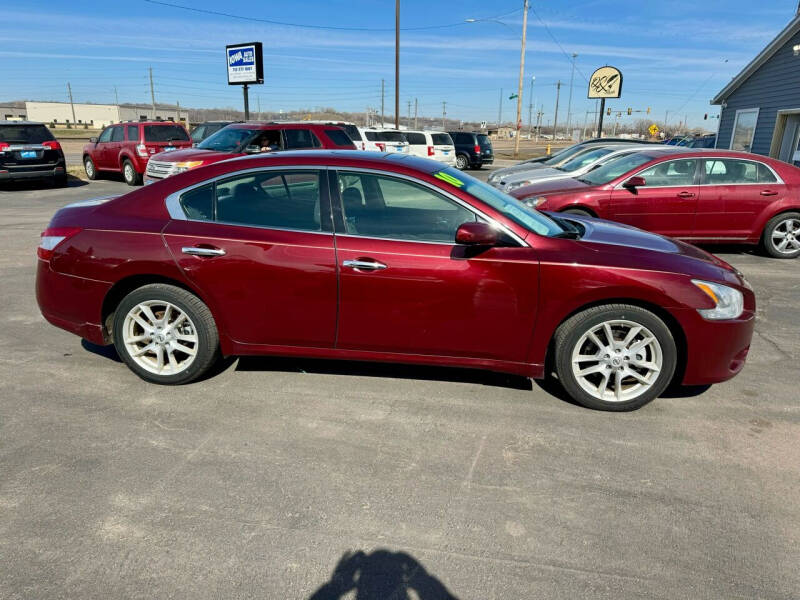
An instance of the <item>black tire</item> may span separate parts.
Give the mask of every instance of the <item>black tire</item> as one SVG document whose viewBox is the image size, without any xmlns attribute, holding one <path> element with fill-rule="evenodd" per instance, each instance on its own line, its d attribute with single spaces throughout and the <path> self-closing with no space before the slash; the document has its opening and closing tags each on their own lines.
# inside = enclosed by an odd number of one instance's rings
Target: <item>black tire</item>
<svg viewBox="0 0 800 600">
<path fill-rule="evenodd" d="M 795 242 L 800 246 L 800 230 L 797 229 L 800 224 L 800 212 L 788 212 L 777 215 L 770 220 L 765 227 L 762 236 L 762 246 L 766 253 L 774 258 L 789 259 L 797 258 L 800 254 L 800 247 L 790 251 L 781 250 L 778 245 L 779 243 L 778 238 L 772 237 L 776 232 L 787 233 L 790 237 L 790 241 L 793 246 Z M 792 229 L 791 234 L 787 229 Z"/>
<path fill-rule="evenodd" d="M 560 326 L 555 335 L 555 365 L 558 378 L 568 395 L 579 404 L 591 409 L 620 412 L 638 409 L 662 394 L 671 382 L 675 371 L 677 360 L 677 350 L 673 335 L 665 323 L 655 314 L 645 309 L 635 306 L 623 304 L 612 304 L 589 308 L 571 317 Z M 651 332 L 658 342 L 661 352 L 661 368 L 648 388 L 629 400 L 613 401 L 596 397 L 585 390 L 578 381 L 573 369 L 572 360 L 573 352 L 583 336 L 588 332 L 607 321 L 624 320 L 643 326 Z M 627 377 L 628 385 L 637 383 L 631 377 Z M 630 363 L 623 363 L 620 369 L 627 369 Z M 602 378 L 606 371 L 601 371 L 598 376 Z M 613 373 L 614 367 L 603 367 L 612 370 L 609 374 Z M 623 371 L 622 377 L 626 378 Z"/>
<path fill-rule="evenodd" d="M 124 297 L 117 307 L 113 319 L 114 344 L 118 354 L 131 370 L 146 381 L 165 385 L 175 385 L 188 383 L 206 374 L 220 357 L 218 330 L 210 310 L 197 296 L 181 288 L 166 284 L 149 284 L 136 289 Z M 150 371 L 139 365 L 129 351 L 123 338 L 125 319 L 129 312 L 141 303 L 150 301 L 168 302 L 185 313 L 193 324 L 197 337 L 196 354 L 193 361 L 181 372 L 171 375 L 161 375 Z"/>
<path fill-rule="evenodd" d="M 86 175 L 89 180 L 96 180 L 98 176 L 98 173 L 95 165 L 92 159 L 88 156 L 84 156 L 83 162 Z"/>
<path fill-rule="evenodd" d="M 589 212 L 585 210 L 581 209 L 574 208 L 572 209 L 567 209 L 561 212 L 565 214 L 570 214 L 579 216 L 592 217 L 593 215 Z"/>
<path fill-rule="evenodd" d="M 470 165 L 470 161 L 468 156 L 464 154 L 458 154 L 456 161 L 456 167 L 460 170 L 465 170 L 469 169 Z"/>
<path fill-rule="evenodd" d="M 142 181 L 142 175 L 139 173 L 137 173 L 133 164 L 130 160 L 126 159 L 122 163 L 122 169 L 123 177 L 126 183 L 130 186 L 136 186 L 141 185 Z"/>
</svg>

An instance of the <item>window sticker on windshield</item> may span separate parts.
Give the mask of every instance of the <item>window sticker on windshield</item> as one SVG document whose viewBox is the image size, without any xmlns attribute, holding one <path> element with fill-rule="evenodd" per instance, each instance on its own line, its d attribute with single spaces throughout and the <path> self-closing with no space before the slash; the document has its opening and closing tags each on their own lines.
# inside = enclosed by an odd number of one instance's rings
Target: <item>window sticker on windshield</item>
<svg viewBox="0 0 800 600">
<path fill-rule="evenodd" d="M 464 182 L 449 174 L 444 172 L 437 172 L 434 176 L 439 179 L 444 181 L 458 188 L 462 187 L 464 184 Z"/>
</svg>

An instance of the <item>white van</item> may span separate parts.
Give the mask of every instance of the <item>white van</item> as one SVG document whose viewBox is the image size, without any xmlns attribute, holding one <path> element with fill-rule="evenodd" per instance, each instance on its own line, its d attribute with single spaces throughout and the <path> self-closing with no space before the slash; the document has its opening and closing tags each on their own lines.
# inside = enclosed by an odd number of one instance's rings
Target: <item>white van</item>
<svg viewBox="0 0 800 600">
<path fill-rule="evenodd" d="M 409 153 L 409 145 L 404 132 L 395 130 L 358 128 L 364 141 L 364 150 L 385 153 L 391 153 L 395 152 L 404 153 Z"/>
<path fill-rule="evenodd" d="M 413 155 L 438 161 L 451 166 L 456 166 L 456 156 L 454 144 L 449 134 L 439 131 L 403 131 L 409 143 L 409 151 Z"/>
</svg>

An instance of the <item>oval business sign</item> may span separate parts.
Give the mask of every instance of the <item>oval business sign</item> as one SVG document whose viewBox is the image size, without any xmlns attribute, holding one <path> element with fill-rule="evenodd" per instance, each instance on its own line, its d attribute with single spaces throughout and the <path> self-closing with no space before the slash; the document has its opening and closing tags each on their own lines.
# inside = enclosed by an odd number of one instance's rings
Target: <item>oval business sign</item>
<svg viewBox="0 0 800 600">
<path fill-rule="evenodd" d="M 588 95 L 588 99 L 605 98 L 618 98 L 621 96 L 622 82 L 623 78 L 621 73 L 617 68 L 610 66 L 604 66 L 596 70 L 592 75 L 589 82 Z"/>
</svg>

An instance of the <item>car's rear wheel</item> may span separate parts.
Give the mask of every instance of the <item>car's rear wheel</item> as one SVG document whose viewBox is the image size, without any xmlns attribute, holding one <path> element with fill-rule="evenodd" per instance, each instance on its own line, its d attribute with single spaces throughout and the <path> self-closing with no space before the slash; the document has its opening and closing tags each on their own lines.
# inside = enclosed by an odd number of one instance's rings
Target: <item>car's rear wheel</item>
<svg viewBox="0 0 800 600">
<path fill-rule="evenodd" d="M 577 402 L 589 408 L 611 411 L 625 411 L 637 409 L 659 396 L 668 386 L 673 376 L 677 360 L 676 344 L 670 330 L 660 318 L 648 310 L 632 305 L 614 304 L 590 308 L 573 316 L 560 326 L 555 336 L 555 359 L 557 375 L 566 392 Z"/>
<path fill-rule="evenodd" d="M 795 258 L 800 256 L 800 212 L 788 212 L 773 217 L 767 224 L 764 230 L 762 241 L 764 248 L 769 255 L 776 258 Z"/>
<path fill-rule="evenodd" d="M 456 159 L 456 167 L 460 170 L 465 170 L 469 168 L 469 158 L 463 154 L 459 154 Z"/>
<path fill-rule="evenodd" d="M 219 357 L 219 336 L 213 317 L 207 306 L 193 294 L 178 287 L 165 284 L 150 284 L 130 292 L 120 303 L 114 315 L 113 326 L 114 343 L 118 353 L 131 370 L 143 379 L 160 384 L 183 384 L 193 381 L 207 372 Z"/>
<path fill-rule="evenodd" d="M 142 184 L 142 178 L 141 174 L 137 173 L 131 161 L 125 160 L 123 163 L 123 176 L 126 183 L 130 186 L 136 186 Z"/>
<path fill-rule="evenodd" d="M 589 217 L 593 216 L 587 211 L 582 209 L 572 208 L 574 209 L 569 209 L 562 211 L 563 213 L 581 216 Z"/>
<path fill-rule="evenodd" d="M 95 165 L 92 159 L 88 155 L 84 159 L 84 166 L 87 178 L 90 180 L 96 180 L 98 175 Z"/>
</svg>

